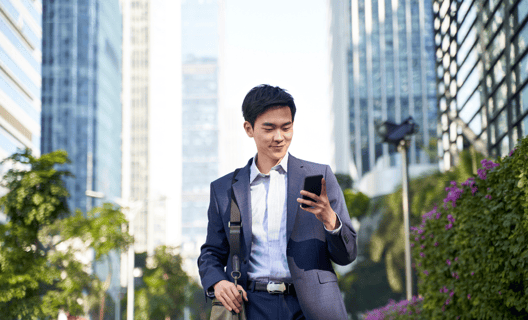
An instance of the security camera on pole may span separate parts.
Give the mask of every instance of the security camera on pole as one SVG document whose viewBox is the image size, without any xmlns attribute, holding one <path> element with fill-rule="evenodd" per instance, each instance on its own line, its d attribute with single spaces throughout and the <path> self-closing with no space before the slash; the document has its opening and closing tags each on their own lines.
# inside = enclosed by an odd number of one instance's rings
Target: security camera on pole
<svg viewBox="0 0 528 320">
<path fill-rule="evenodd" d="M 411 136 L 418 132 L 419 126 L 414 122 L 412 117 L 409 117 L 400 124 L 397 124 L 387 121 L 377 125 L 377 132 L 384 142 L 391 143 L 396 146 L 402 157 L 402 188 L 404 224 L 405 240 L 406 281 L 406 292 L 407 300 L 412 300 L 411 256 L 410 245 L 410 225 L 409 218 L 410 214 L 409 195 L 408 155 L 408 146 Z"/>
</svg>

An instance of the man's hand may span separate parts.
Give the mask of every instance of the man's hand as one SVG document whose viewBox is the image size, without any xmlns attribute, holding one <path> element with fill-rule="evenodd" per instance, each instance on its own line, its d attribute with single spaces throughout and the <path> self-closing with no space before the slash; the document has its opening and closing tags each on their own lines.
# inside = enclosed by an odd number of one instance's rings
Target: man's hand
<svg viewBox="0 0 528 320">
<path fill-rule="evenodd" d="M 331 207 L 327 194 L 326 189 L 326 182 L 324 178 L 322 178 L 321 183 L 321 194 L 322 195 L 318 196 L 305 190 L 301 190 L 300 194 L 315 200 L 311 201 L 307 199 L 297 198 L 297 202 L 310 206 L 312 208 L 302 208 L 302 209 L 315 215 L 317 219 L 321 221 L 324 225 L 327 230 L 331 231 L 336 229 L 341 225 L 335 213 Z"/>
<path fill-rule="evenodd" d="M 215 296 L 223 305 L 227 310 L 232 311 L 234 310 L 236 313 L 240 313 L 242 310 L 242 297 L 239 292 L 239 290 L 242 291 L 245 301 L 248 301 L 247 294 L 243 288 L 239 285 L 235 286 L 232 282 L 225 280 L 221 280 L 214 285 L 214 292 Z"/>
</svg>

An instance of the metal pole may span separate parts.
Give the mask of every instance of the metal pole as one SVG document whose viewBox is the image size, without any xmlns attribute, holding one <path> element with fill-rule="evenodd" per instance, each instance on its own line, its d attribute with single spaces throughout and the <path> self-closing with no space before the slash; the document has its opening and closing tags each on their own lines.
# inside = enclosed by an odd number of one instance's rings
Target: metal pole
<svg viewBox="0 0 528 320">
<path fill-rule="evenodd" d="M 133 273 L 135 260 L 135 258 L 133 243 L 129 246 L 128 253 L 128 264 L 127 277 L 128 281 L 127 288 L 127 320 L 134 320 L 134 277 Z M 133 224 L 133 217 L 129 208 L 129 234 L 133 236 L 134 225 Z"/>
<path fill-rule="evenodd" d="M 412 297 L 412 287 L 411 262 L 410 239 L 410 223 L 409 218 L 410 214 L 409 199 L 409 186 L 408 163 L 408 154 L 407 141 L 401 140 L 398 148 L 401 153 L 402 157 L 402 179 L 403 181 L 402 186 L 403 188 L 402 192 L 404 224 L 405 246 L 406 275 L 406 290 L 407 300 L 411 301 Z"/>
</svg>

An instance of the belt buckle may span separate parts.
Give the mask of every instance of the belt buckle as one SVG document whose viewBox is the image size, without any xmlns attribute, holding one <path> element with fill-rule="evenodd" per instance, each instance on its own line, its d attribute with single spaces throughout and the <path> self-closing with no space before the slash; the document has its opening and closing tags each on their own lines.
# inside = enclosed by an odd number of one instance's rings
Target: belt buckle
<svg viewBox="0 0 528 320">
<path fill-rule="evenodd" d="M 273 294 L 277 294 L 284 293 L 286 290 L 286 286 L 284 282 L 274 282 L 270 281 L 267 285 L 267 289 L 268 293 Z"/>
</svg>

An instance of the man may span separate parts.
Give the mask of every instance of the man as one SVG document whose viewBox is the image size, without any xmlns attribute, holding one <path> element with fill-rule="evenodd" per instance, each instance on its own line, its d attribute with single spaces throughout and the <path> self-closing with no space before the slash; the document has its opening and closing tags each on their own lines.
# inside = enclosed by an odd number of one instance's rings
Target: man
<svg viewBox="0 0 528 320">
<path fill-rule="evenodd" d="M 281 88 L 262 84 L 250 90 L 243 101 L 244 128 L 248 136 L 254 139 L 257 149 L 257 155 L 235 175 L 231 173 L 211 183 L 207 238 L 201 249 L 198 265 L 202 284 L 208 297 L 215 297 L 230 311 L 240 312 L 241 306 L 245 302 L 247 319 L 348 319 L 331 261 L 344 266 L 355 260 L 357 254 L 356 233 L 351 224 L 342 192 L 333 173 L 328 166 L 297 159 L 287 152 L 293 136 L 293 127 L 296 108 L 292 96 Z M 240 210 L 242 226 L 241 239 L 241 277 L 237 288 L 231 275 L 232 266 L 229 254 L 229 229 L 231 194 L 232 189 Z M 321 192 L 320 196 L 302 190 L 305 176 L 323 175 Z M 301 199 L 304 194 L 314 200 Z M 301 208 L 300 204 L 307 204 L 309 208 Z M 268 292 L 272 288 L 281 292 Z"/>
</svg>

